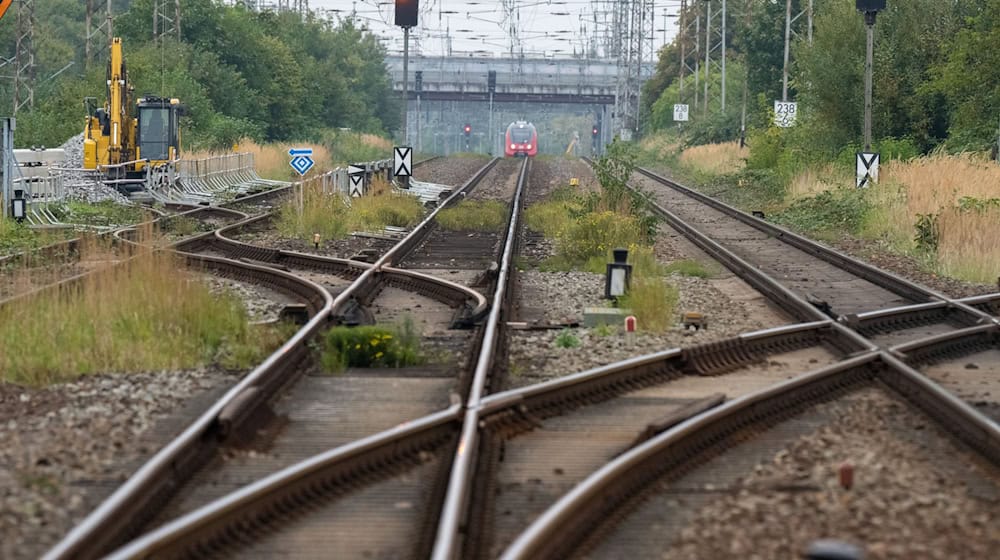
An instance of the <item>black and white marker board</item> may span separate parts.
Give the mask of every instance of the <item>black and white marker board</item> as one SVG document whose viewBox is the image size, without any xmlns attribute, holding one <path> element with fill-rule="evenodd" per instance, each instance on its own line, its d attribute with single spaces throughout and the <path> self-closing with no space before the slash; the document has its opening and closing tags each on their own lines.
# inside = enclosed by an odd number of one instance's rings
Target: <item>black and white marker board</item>
<svg viewBox="0 0 1000 560">
<path fill-rule="evenodd" d="M 878 174 L 880 159 L 879 153 L 856 152 L 856 188 L 866 188 L 878 182 Z"/>
<path fill-rule="evenodd" d="M 394 147 L 394 156 L 393 175 L 397 177 L 410 177 L 412 173 L 412 148 L 410 147 L 396 146 L 398 147 Z"/>
</svg>

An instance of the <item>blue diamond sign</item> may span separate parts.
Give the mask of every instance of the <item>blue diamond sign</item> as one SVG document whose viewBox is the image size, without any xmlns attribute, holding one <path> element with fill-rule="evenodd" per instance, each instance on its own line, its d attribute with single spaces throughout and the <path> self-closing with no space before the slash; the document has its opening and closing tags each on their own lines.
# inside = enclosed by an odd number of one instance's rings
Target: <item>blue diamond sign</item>
<svg viewBox="0 0 1000 560">
<path fill-rule="evenodd" d="M 289 154 L 292 158 L 289 163 L 292 168 L 301 176 L 305 175 L 314 165 L 314 160 L 310 157 L 312 154 L 312 149 L 305 148 L 299 149 L 293 149 L 295 148 L 289 150 Z"/>
</svg>

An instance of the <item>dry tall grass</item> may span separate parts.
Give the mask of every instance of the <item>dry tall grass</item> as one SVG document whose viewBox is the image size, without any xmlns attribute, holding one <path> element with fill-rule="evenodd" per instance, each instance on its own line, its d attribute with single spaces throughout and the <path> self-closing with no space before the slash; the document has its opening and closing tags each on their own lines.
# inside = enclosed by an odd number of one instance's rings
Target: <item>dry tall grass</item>
<svg viewBox="0 0 1000 560">
<path fill-rule="evenodd" d="M 818 168 L 810 167 L 800 172 L 793 177 L 788 186 L 786 198 L 790 202 L 798 199 L 811 197 L 831 189 L 850 184 L 853 179 L 846 170 L 840 169 L 831 164 Z"/>
<path fill-rule="evenodd" d="M 907 207 L 911 216 L 937 212 L 940 208 L 953 206 L 961 198 L 967 196 L 985 200 L 1000 196 L 1000 166 L 980 155 L 972 154 L 936 154 L 904 162 L 891 162 L 884 166 L 884 173 L 881 178 L 899 183 L 905 186 L 907 193 Z"/>
<path fill-rule="evenodd" d="M 886 165 L 881 178 L 884 182 L 873 190 L 884 191 L 880 196 L 890 199 L 883 206 L 879 220 L 887 231 L 898 238 L 913 238 L 914 226 L 920 214 L 939 214 L 938 225 L 939 242 L 937 255 L 941 272 L 967 280 L 994 283 L 1000 273 L 1000 211 L 995 207 L 980 211 L 974 210 L 961 211 L 957 207 L 963 196 L 985 201 L 997 198 L 1000 194 L 1000 166 L 979 155 L 971 154 L 950 155 L 935 154 L 905 162 L 891 162 Z"/>
<path fill-rule="evenodd" d="M 299 179 L 299 175 L 289 165 L 290 157 L 288 150 L 294 148 L 309 148 L 313 150 L 312 158 L 316 165 L 310 170 L 309 175 L 318 175 L 333 169 L 332 158 L 328 149 L 323 145 L 306 142 L 286 143 L 272 143 L 260 145 L 250 140 L 245 140 L 238 145 L 241 152 L 249 152 L 253 154 L 255 167 L 259 175 L 267 179 L 280 180 L 294 180 Z"/>
<path fill-rule="evenodd" d="M 341 193 L 324 192 L 321 184 L 316 181 L 308 181 L 297 191 L 298 195 L 286 201 L 278 210 L 277 228 L 283 235 L 311 242 L 314 234 L 319 234 L 323 240 L 343 238 L 353 230 L 376 231 L 388 226 L 409 227 L 415 225 L 426 213 L 418 198 L 409 195 L 394 192 L 386 181 L 374 180 L 368 196 L 350 199 Z"/>
<path fill-rule="evenodd" d="M 139 249 L 140 254 L 124 265 L 103 268 L 75 284 L 39 293 L 21 305 L 10 305 L 0 308 L 0 334 L 5 351 L 0 352 L 0 381 L 37 386 L 68 380 L 85 374 L 144 371 L 193 367 L 214 361 L 242 368 L 233 359 L 256 361 L 275 343 L 264 332 L 250 329 L 243 305 L 232 297 L 216 295 L 184 269 L 177 255 L 170 252 Z M 83 260 L 107 258 L 108 254 L 96 254 Z"/>
<path fill-rule="evenodd" d="M 749 154 L 749 149 L 740 147 L 738 142 L 734 141 L 725 143 L 701 145 L 685 149 L 679 159 L 682 164 L 700 173 L 711 175 L 723 175 L 737 172 L 743 169 L 745 165 L 745 159 Z"/>
<path fill-rule="evenodd" d="M 938 261 L 941 272 L 950 276 L 992 284 L 1000 277 L 1000 208 L 993 207 L 982 211 L 962 211 L 954 208 L 950 208 L 941 212 L 938 221 L 939 230 Z"/>
<path fill-rule="evenodd" d="M 662 160 L 668 158 L 674 154 L 681 151 L 682 146 L 679 140 L 675 137 L 660 133 L 651 135 L 644 137 L 640 143 L 641 150 L 646 153 L 652 154 L 654 158 Z"/>
</svg>

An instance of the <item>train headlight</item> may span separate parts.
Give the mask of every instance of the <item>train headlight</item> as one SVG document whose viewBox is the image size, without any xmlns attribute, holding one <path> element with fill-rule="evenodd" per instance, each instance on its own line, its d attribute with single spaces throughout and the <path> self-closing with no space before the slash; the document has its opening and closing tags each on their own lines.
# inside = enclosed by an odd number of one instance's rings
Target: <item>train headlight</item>
<svg viewBox="0 0 1000 560">
<path fill-rule="evenodd" d="M 532 145 L 530 143 L 526 145 L 526 149 L 530 150 L 532 149 Z"/>
<path fill-rule="evenodd" d="M 512 143 L 510 146 L 511 150 L 516 149 L 516 144 Z"/>
</svg>

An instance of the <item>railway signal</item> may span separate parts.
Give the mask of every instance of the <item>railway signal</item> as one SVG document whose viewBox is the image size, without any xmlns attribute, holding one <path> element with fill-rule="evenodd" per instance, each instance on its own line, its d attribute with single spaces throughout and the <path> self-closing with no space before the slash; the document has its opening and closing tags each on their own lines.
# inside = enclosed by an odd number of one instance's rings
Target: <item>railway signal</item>
<svg viewBox="0 0 1000 560">
<path fill-rule="evenodd" d="M 496 92 L 496 71 L 490 70 L 488 73 L 488 92 L 492 94 Z"/>
<path fill-rule="evenodd" d="M 395 0 L 395 25 L 406 28 L 417 26 L 418 20 L 419 4 L 419 0 Z"/>
<path fill-rule="evenodd" d="M 468 124 L 468 123 L 464 125 L 463 131 L 466 137 L 470 136 L 472 128 L 470 124 Z"/>
<path fill-rule="evenodd" d="M 596 139 L 599 135 L 599 128 L 595 125 L 592 129 L 592 137 Z"/>
</svg>

